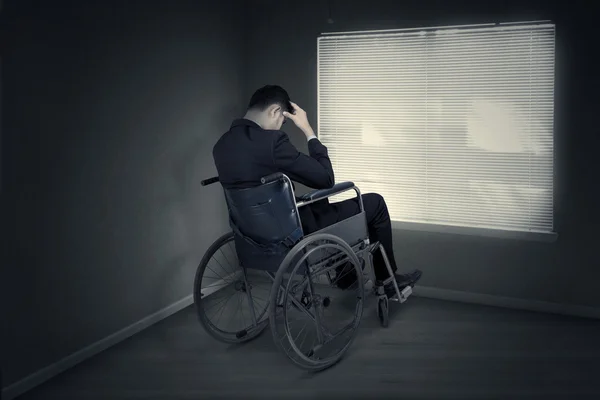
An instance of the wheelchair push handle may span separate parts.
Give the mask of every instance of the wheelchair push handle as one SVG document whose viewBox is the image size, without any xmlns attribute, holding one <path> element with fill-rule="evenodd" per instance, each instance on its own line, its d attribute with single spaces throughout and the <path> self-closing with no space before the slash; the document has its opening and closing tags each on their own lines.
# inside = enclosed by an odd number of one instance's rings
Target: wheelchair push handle
<svg viewBox="0 0 600 400">
<path fill-rule="evenodd" d="M 282 178 L 283 177 L 283 173 L 279 172 L 275 173 L 274 173 L 261 178 L 261 183 L 264 184 L 270 183 Z"/>
<path fill-rule="evenodd" d="M 214 183 L 219 182 L 219 177 L 213 177 L 201 181 L 201 185 L 204 186 L 210 185 Z"/>
</svg>

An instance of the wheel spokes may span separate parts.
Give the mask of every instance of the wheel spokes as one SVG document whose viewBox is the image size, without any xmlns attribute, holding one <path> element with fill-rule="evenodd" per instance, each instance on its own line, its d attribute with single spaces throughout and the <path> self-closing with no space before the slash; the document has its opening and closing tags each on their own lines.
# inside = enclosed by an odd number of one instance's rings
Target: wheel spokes
<svg viewBox="0 0 600 400">
<path fill-rule="evenodd" d="M 248 271 L 240 265 L 232 236 L 215 250 L 206 263 L 200 284 L 201 290 L 202 307 L 206 324 L 218 336 L 228 341 L 237 341 L 244 338 L 252 329 L 262 329 L 262 324 L 267 315 L 269 294 L 271 285 L 268 279 L 255 271 Z"/>
</svg>

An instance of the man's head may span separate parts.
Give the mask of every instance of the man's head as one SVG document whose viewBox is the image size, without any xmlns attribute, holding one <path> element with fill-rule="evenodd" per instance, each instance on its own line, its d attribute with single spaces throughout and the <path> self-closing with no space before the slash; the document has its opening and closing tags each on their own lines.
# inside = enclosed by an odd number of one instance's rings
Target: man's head
<svg viewBox="0 0 600 400">
<path fill-rule="evenodd" d="M 245 118 L 249 119 L 257 123 L 265 130 L 279 130 L 285 121 L 284 112 L 294 113 L 294 109 L 291 104 L 289 95 L 282 87 L 274 85 L 267 85 L 257 90 L 251 98 Z"/>
</svg>

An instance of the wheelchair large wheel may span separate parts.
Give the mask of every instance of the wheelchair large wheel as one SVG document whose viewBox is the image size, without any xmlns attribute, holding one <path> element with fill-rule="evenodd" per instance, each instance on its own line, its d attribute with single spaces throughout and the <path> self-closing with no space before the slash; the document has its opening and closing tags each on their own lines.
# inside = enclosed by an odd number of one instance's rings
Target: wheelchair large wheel
<svg viewBox="0 0 600 400">
<path fill-rule="evenodd" d="M 246 342 L 255 338 L 265 329 L 268 323 L 268 308 L 269 294 L 272 284 L 270 277 L 264 271 L 247 270 L 240 265 L 235 248 L 234 233 L 227 233 L 215 241 L 206 252 L 197 269 L 194 285 L 194 301 L 200 323 L 211 336 L 220 341 L 227 343 L 239 343 Z"/>
<path fill-rule="evenodd" d="M 342 239 L 330 234 L 322 233 L 306 237 L 291 250 L 283 261 L 276 275 L 271 292 L 269 321 L 274 340 L 278 348 L 295 364 L 301 368 L 310 371 L 319 371 L 331 367 L 341 359 L 354 341 L 363 312 L 364 286 L 361 263 L 352 248 Z M 354 283 L 350 285 L 345 277 L 349 274 L 355 276 Z M 344 285 L 338 284 L 343 279 Z"/>
</svg>

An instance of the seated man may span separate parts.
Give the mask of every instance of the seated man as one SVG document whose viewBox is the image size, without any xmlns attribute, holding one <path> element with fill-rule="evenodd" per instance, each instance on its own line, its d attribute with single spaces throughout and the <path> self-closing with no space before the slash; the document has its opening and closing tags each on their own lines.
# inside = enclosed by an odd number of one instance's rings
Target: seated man
<svg viewBox="0 0 600 400">
<path fill-rule="evenodd" d="M 317 138 L 307 119 L 306 112 L 290 101 L 288 94 L 284 89 L 278 86 L 269 85 L 257 90 L 252 97 L 245 116 L 233 122 L 229 131 L 222 135 L 212 150 L 220 181 L 224 188 L 246 188 L 259 185 L 262 177 L 278 172 L 286 174 L 290 179 L 315 189 L 323 189 L 332 187 L 335 181 L 333 168 L 326 148 Z M 299 212 L 305 234 L 311 233 L 349 217 L 360 212 L 357 198 L 347 200 L 332 204 L 326 199 L 300 208 Z M 372 243 L 378 241 L 383 245 L 394 273 L 397 269 L 393 249 L 391 222 L 386 203 L 381 195 L 373 193 L 362 194 L 367 221 L 369 237 Z M 308 142 L 309 155 L 299 152 L 291 143 L 286 133 L 280 130 L 288 118 L 304 133 Z M 375 275 L 378 280 L 386 280 L 389 276 L 382 254 L 377 250 L 373 260 Z M 417 270 L 410 273 L 395 276 L 400 288 L 413 284 L 421 277 L 421 272 Z M 393 285 L 386 286 L 386 292 L 390 295 L 395 293 Z"/>
</svg>

